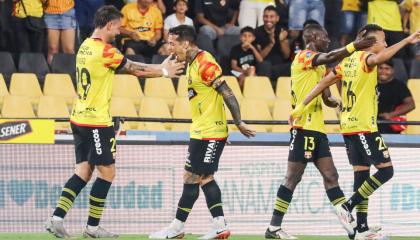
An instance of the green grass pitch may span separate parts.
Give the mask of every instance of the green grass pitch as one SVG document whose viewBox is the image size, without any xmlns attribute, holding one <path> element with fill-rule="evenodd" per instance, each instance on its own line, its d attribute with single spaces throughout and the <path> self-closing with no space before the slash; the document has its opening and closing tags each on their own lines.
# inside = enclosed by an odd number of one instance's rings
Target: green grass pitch
<svg viewBox="0 0 420 240">
<path fill-rule="evenodd" d="M 51 240 L 56 238 L 48 234 L 34 234 L 4 233 L 0 233 L 0 239 L 15 240 Z M 345 240 L 349 238 L 342 236 L 299 236 L 299 240 Z M 231 240 L 260 240 L 265 239 L 261 236 L 251 235 L 235 235 L 229 238 Z M 149 239 L 144 235 L 124 235 L 117 238 L 120 240 L 142 240 Z M 419 240 L 419 237 L 391 237 L 390 240 Z M 187 235 L 184 240 L 190 240 L 197 239 L 197 236 L 193 235 Z M 79 236 L 74 239 L 85 239 Z"/>
</svg>

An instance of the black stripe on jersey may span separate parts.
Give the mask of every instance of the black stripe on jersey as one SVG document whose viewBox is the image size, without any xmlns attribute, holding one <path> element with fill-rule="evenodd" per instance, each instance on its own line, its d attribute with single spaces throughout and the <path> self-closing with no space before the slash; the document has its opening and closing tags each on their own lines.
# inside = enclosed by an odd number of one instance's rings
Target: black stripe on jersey
<svg viewBox="0 0 420 240">
<path fill-rule="evenodd" d="M 120 64 L 116 69 L 116 71 L 118 71 L 122 69 L 127 62 L 127 58 L 125 57 L 124 57 L 121 62 Z"/>
</svg>

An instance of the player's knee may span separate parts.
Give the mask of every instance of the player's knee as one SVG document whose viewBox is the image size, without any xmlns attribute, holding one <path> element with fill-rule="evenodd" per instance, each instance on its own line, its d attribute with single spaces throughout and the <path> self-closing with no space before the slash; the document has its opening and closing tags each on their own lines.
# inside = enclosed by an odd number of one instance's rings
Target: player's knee
<svg viewBox="0 0 420 240">
<path fill-rule="evenodd" d="M 214 180 L 214 176 L 212 175 L 207 175 L 203 176 L 200 176 L 200 186 L 203 186 L 210 182 Z"/>
<path fill-rule="evenodd" d="M 393 166 L 388 166 L 390 167 L 380 168 L 378 170 L 378 174 L 380 174 L 383 180 L 386 181 L 390 180 L 393 176 L 394 175 L 394 171 Z"/>
<path fill-rule="evenodd" d="M 183 176 L 184 184 L 198 184 L 200 181 L 200 176 L 199 176 L 188 171 L 185 171 Z"/>
<path fill-rule="evenodd" d="M 329 186 L 336 185 L 337 185 L 339 176 L 338 174 L 339 173 L 335 171 L 333 172 L 329 172 L 323 176 L 324 184 Z"/>
<path fill-rule="evenodd" d="M 287 188 L 292 190 L 295 189 L 295 188 L 301 180 L 302 179 L 302 175 L 292 174 L 287 174 L 284 180 L 284 184 L 283 185 L 287 187 Z"/>
<path fill-rule="evenodd" d="M 135 55 L 135 51 L 131 48 L 127 48 L 126 51 L 126 55 Z"/>
</svg>

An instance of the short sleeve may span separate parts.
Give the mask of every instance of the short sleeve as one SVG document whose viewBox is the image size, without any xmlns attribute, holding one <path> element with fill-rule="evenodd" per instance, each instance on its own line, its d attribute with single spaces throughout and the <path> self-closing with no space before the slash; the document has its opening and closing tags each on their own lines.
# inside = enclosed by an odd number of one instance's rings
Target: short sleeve
<svg viewBox="0 0 420 240">
<path fill-rule="evenodd" d="M 360 56 L 360 61 L 362 69 L 364 72 L 368 73 L 372 72 L 375 68 L 375 66 L 373 67 L 369 67 L 367 64 L 367 60 L 370 56 L 374 55 L 373 54 L 365 52 L 363 52 Z"/>
<path fill-rule="evenodd" d="M 104 46 L 102 58 L 103 56 L 104 66 L 113 70 L 117 70 L 124 61 L 124 57 L 117 48 L 109 44 L 108 44 Z"/>
<path fill-rule="evenodd" d="M 123 16 L 122 19 L 121 25 L 122 27 L 126 27 L 128 23 L 128 15 L 127 13 L 128 9 L 128 5 L 126 5 L 122 8 L 121 12 Z"/>
<path fill-rule="evenodd" d="M 342 78 L 343 75 L 342 66 L 343 63 L 341 61 L 333 70 L 333 71 L 337 78 Z"/>
<path fill-rule="evenodd" d="M 238 60 L 238 47 L 236 47 L 240 45 L 238 45 L 236 46 L 231 49 L 230 56 L 230 60 Z"/>
<path fill-rule="evenodd" d="M 212 85 L 213 81 L 220 77 L 222 74 L 222 70 L 215 60 L 209 53 L 203 52 L 197 56 L 199 74 L 202 81 L 205 85 L 210 86 Z"/>
<path fill-rule="evenodd" d="M 156 13 L 155 26 L 155 30 L 162 30 L 163 26 L 163 18 L 162 13 L 156 6 Z"/>
<path fill-rule="evenodd" d="M 401 7 L 410 12 L 411 11 L 412 11 L 413 4 L 412 0 L 404 0 L 400 5 Z"/>
<path fill-rule="evenodd" d="M 399 90 L 402 100 L 401 98 L 402 102 L 405 98 L 413 96 L 412 95 L 410 91 L 406 85 L 407 84 L 401 83 L 399 83 L 400 87 L 399 86 L 400 90 L 400 92 Z M 393 80 L 396 81 L 398 80 Z"/>
<path fill-rule="evenodd" d="M 204 12 L 203 5 L 203 3 L 204 5 L 203 0 L 196 0 L 195 3 L 195 7 L 194 5 L 195 9 L 195 13 L 202 13 Z"/>
<path fill-rule="evenodd" d="M 304 51 L 300 51 L 297 56 L 298 63 L 302 64 L 302 69 L 312 68 L 312 63 L 315 58 L 316 58 L 319 53 L 308 50 L 302 50 Z"/>
<path fill-rule="evenodd" d="M 171 28 L 170 21 L 170 17 L 172 16 L 168 16 L 164 21 L 164 30 L 168 30 Z"/>
</svg>

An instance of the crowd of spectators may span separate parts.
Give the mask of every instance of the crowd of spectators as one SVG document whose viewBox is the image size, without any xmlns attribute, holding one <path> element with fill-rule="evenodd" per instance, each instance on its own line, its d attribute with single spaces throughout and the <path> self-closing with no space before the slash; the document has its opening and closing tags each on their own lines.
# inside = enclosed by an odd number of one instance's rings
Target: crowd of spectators
<svg viewBox="0 0 420 240">
<path fill-rule="evenodd" d="M 354 39 L 358 29 L 366 23 L 376 23 L 385 30 L 387 45 L 392 45 L 420 28 L 420 0 L 200 0 L 15 0 L 11 1 L 0 0 L 0 51 L 12 52 L 17 57 L 19 53 L 35 52 L 44 54 L 50 65 L 54 54 L 59 52 L 73 54 L 77 52 L 78 46 L 93 32 L 93 16 L 98 8 L 106 4 L 111 4 L 120 9 L 123 15 L 121 35 L 115 44 L 126 55 L 140 55 L 146 61 L 151 61 L 154 55 L 169 55 L 166 42 L 170 28 L 183 24 L 190 25 L 197 30 L 200 48 L 215 54 L 221 64 L 225 74 L 234 75 L 239 79 L 240 86 L 243 88 L 245 77 L 255 75 L 268 76 L 275 85 L 278 76 L 289 76 L 291 63 L 297 51 L 303 49 L 302 30 L 305 25 L 316 23 L 326 27 L 331 40 L 330 48 L 336 48 L 345 45 Z M 380 67 L 380 89 L 401 89 L 398 103 L 393 103 L 392 109 L 383 109 L 382 118 L 388 119 L 397 113 L 396 107 L 406 102 L 409 95 L 402 86 L 393 85 L 394 71 L 393 61 Z M 420 59 L 420 45 L 403 48 L 395 57 L 400 59 L 399 63 L 409 71 L 411 59 Z M 392 68 L 392 77 L 385 74 L 387 68 Z M 401 74 L 396 74 L 397 79 Z"/>
</svg>

